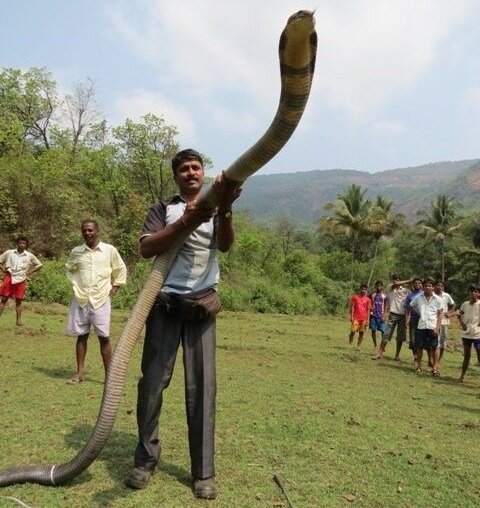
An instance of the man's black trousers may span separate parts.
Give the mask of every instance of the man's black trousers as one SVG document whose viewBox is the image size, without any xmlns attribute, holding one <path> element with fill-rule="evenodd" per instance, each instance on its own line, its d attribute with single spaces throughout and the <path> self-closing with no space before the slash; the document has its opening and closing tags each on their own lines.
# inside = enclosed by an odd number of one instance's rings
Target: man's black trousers
<svg viewBox="0 0 480 508">
<path fill-rule="evenodd" d="M 196 479 L 205 479 L 214 476 L 214 445 L 216 388 L 215 365 L 215 347 L 216 321 L 215 317 L 200 321 L 185 321 L 179 316 L 173 313 L 168 313 L 165 307 L 156 303 L 149 315 L 146 325 L 146 333 L 142 361 L 142 377 L 138 385 L 137 419 L 139 434 L 139 440 L 135 453 L 135 466 L 153 470 L 158 462 L 161 450 L 161 446 L 158 434 L 159 420 L 163 398 L 163 390 L 168 387 L 172 376 L 178 347 L 182 343 L 185 384 L 185 395 L 192 477 Z"/>
</svg>

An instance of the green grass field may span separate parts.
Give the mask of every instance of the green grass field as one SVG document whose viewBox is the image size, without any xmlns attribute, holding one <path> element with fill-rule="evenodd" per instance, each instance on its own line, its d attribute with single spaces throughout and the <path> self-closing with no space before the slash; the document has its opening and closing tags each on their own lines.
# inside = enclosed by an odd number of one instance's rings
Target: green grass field
<svg viewBox="0 0 480 508">
<path fill-rule="evenodd" d="M 240 313 L 224 313 L 219 316 L 217 352 L 218 381 L 216 463 L 220 496 L 209 504 L 215 507 L 287 507 L 287 501 L 272 478 L 275 473 L 282 475 L 289 497 L 296 508 L 349 506 L 386 507 L 477 507 L 480 499 L 478 440 L 480 425 L 480 368 L 472 364 L 464 385 L 456 383 L 462 359 L 458 329 L 452 328 L 450 346 L 443 361 L 441 378 L 413 375 L 408 348 L 402 351 L 403 364 L 392 361 L 392 344 L 387 350 L 387 356 L 381 363 L 370 360 L 373 349 L 369 336 L 359 353 L 347 345 L 349 322 L 341 319 Z M 24 314 L 25 326 L 16 329 L 13 309 L 7 309 L 0 320 L 0 407 L 0 469 L 22 464 L 57 464 L 70 460 L 85 443 L 96 421 L 103 385 L 103 372 L 96 338 L 90 339 L 86 381 L 77 387 L 65 383 L 74 370 L 74 339 L 64 336 L 67 308 L 29 304 Z M 89 469 L 65 486 L 18 485 L 0 489 L 0 507 L 19 506 L 8 497 L 13 496 L 32 508 L 69 507 L 202 507 L 207 502 L 194 499 L 190 491 L 189 468 L 183 395 L 183 375 L 180 354 L 172 386 L 167 390 L 161 424 L 163 443 L 162 462 L 146 491 L 132 491 L 123 486 L 123 475 L 131 467 L 136 439 L 135 408 L 141 346 L 140 342 L 132 358 L 119 412 L 109 443 Z M 114 312 L 112 337 L 118 337 L 128 313 Z"/>
</svg>

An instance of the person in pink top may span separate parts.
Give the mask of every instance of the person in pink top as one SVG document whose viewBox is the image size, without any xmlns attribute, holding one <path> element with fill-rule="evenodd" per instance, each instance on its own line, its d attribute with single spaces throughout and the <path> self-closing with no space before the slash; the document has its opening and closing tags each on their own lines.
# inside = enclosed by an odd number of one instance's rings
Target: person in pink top
<svg viewBox="0 0 480 508">
<path fill-rule="evenodd" d="M 357 349 L 359 349 L 363 340 L 365 330 L 368 326 L 371 307 L 371 299 L 367 296 L 368 288 L 366 284 L 362 284 L 359 289 L 358 293 L 352 296 L 349 303 L 349 311 L 351 323 L 351 329 L 349 337 L 349 343 L 352 344 L 354 340 L 355 333 L 358 333 Z"/>
</svg>

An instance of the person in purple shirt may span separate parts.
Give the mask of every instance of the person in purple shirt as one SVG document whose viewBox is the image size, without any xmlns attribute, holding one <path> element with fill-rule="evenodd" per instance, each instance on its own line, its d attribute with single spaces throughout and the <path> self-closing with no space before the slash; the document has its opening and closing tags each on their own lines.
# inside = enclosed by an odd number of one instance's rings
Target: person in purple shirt
<svg viewBox="0 0 480 508">
<path fill-rule="evenodd" d="M 369 327 L 371 331 L 372 339 L 375 349 L 377 348 L 376 332 L 378 331 L 383 335 L 385 331 L 385 322 L 383 318 L 385 309 L 386 299 L 387 297 L 383 290 L 383 282 L 378 279 L 375 283 L 375 293 L 370 294 L 370 296 L 372 303 L 370 321 Z"/>
</svg>

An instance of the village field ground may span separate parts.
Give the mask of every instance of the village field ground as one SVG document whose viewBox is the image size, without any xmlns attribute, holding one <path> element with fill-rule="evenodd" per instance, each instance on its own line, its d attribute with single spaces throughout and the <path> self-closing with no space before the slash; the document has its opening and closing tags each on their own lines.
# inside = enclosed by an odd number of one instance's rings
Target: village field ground
<svg viewBox="0 0 480 508">
<path fill-rule="evenodd" d="M 218 317 L 217 364 L 218 377 L 216 459 L 219 498 L 208 503 L 215 508 L 288 506 L 286 498 L 272 478 L 280 474 L 293 507 L 477 507 L 480 497 L 478 438 L 480 429 L 480 370 L 474 357 L 464 385 L 458 383 L 462 354 L 459 329 L 453 327 L 439 378 L 433 378 L 426 368 L 421 376 L 413 374 L 409 349 L 402 350 L 402 363 L 393 362 L 393 344 L 389 345 L 384 361 L 372 361 L 372 340 L 367 336 L 361 352 L 347 345 L 348 320 L 336 318 L 253 314 L 224 312 Z M 83 447 L 96 421 L 103 388 L 103 372 L 96 337 L 89 339 L 86 381 L 75 387 L 65 384 L 74 371 L 74 339 L 65 336 L 67 307 L 29 303 L 24 311 L 24 327 L 15 327 L 13 307 L 8 308 L 0 320 L 0 469 L 26 464 L 58 464 L 68 461 Z M 16 485 L 0 489 L 0 507 L 20 506 L 12 497 L 32 508 L 71 507 L 201 507 L 208 502 L 193 499 L 190 486 L 183 389 L 183 372 L 180 352 L 172 384 L 166 392 L 161 428 L 163 450 L 161 462 L 146 491 L 133 491 L 123 486 L 123 476 L 132 465 L 136 436 L 135 410 L 142 344 L 140 339 L 131 360 L 117 419 L 108 443 L 91 467 L 64 486 Z M 116 342 L 129 313 L 114 310 L 112 340 Z"/>
</svg>

